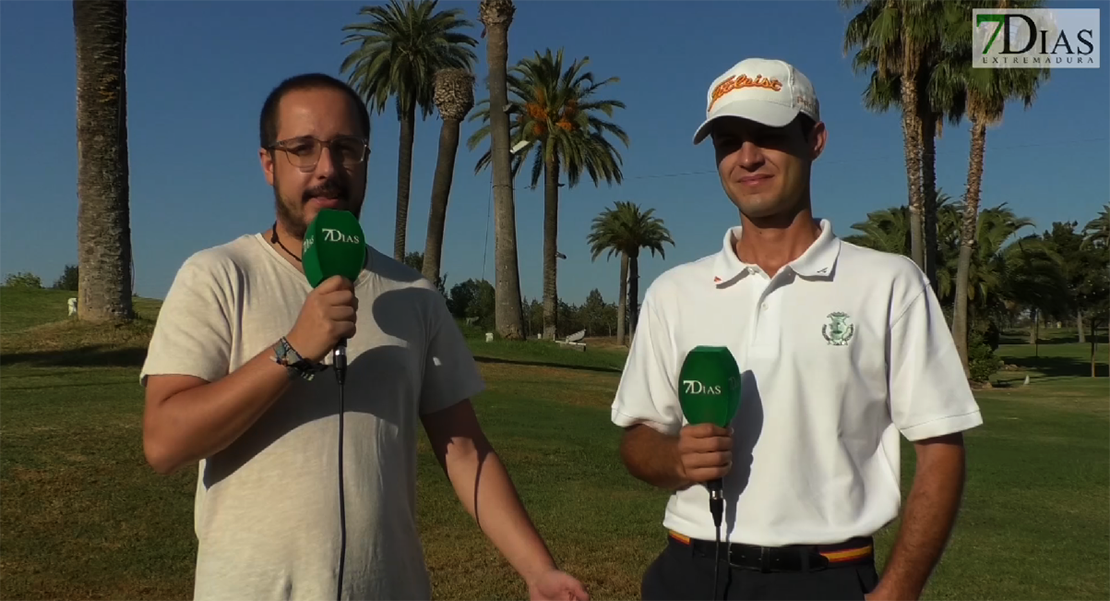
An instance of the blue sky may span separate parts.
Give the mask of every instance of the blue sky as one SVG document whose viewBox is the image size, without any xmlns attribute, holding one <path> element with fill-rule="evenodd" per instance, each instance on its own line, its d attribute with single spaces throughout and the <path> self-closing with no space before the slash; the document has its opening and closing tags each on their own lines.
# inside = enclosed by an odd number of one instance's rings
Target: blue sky
<svg viewBox="0 0 1110 601">
<path fill-rule="evenodd" d="M 677 241 L 664 259 L 647 257 L 641 262 L 642 290 L 666 268 L 718 251 L 724 230 L 738 221 L 735 210 L 720 190 L 709 145 L 693 146 L 690 138 L 703 117 L 706 88 L 712 79 L 745 56 L 780 58 L 796 64 L 814 83 L 829 132 L 827 151 L 814 167 L 813 199 L 818 216 L 829 218 L 842 236 L 869 211 L 906 203 L 906 182 L 898 114 L 869 114 L 860 103 L 865 77 L 853 75 L 842 49 L 842 33 L 850 15 L 829 2 L 608 2 L 520 1 L 510 35 L 510 63 L 539 49 L 564 47 L 568 58 L 587 56 L 597 77 L 620 76 L 607 95 L 628 105 L 614 117 L 629 133 L 632 145 L 623 151 L 624 184 L 562 188 L 558 247 L 568 258 L 560 262 L 559 293 L 567 302 L 578 303 L 595 287 L 610 301 L 617 297 L 618 261 L 590 261 L 586 238 L 592 217 L 618 199 L 657 209 Z M 311 70 L 336 75 L 349 48 L 341 46 L 342 26 L 354 20 L 361 3 L 330 2 L 131 2 L 128 55 L 131 210 L 138 294 L 163 298 L 181 262 L 194 252 L 267 227 L 273 222 L 272 195 L 257 160 L 257 118 L 263 98 L 282 78 Z M 70 2 L 0 2 L 0 207 L 0 272 L 33 271 L 48 285 L 76 258 L 76 178 L 74 41 Z M 986 207 L 1005 202 L 1044 229 L 1056 220 L 1088 221 L 1110 197 L 1110 63 L 1103 43 L 1100 70 L 1055 70 L 1030 111 L 1012 104 L 1000 127 L 989 129 L 982 193 Z M 467 151 L 465 141 L 477 124 L 465 122 L 447 221 L 443 268 L 451 285 L 469 278 L 494 278 L 489 172 L 472 173 L 481 150 Z M 361 221 L 371 244 L 389 254 L 393 240 L 398 124 L 393 109 L 374 117 L 368 193 Z M 530 191 L 523 174 L 516 187 L 521 282 L 525 297 L 539 297 L 542 283 L 542 186 Z M 434 116 L 417 123 L 408 232 L 409 250 L 423 250 L 440 121 Z M 938 185 L 956 197 L 966 183 L 968 136 L 966 123 L 946 128 L 938 146 Z M 1054 7 L 1101 7 L 1101 31 L 1107 31 L 1107 2 L 1063 2 Z M 462 7 L 480 35 L 476 2 L 441 2 L 441 7 Z M 480 38 L 477 97 L 485 97 L 485 45 Z"/>
</svg>

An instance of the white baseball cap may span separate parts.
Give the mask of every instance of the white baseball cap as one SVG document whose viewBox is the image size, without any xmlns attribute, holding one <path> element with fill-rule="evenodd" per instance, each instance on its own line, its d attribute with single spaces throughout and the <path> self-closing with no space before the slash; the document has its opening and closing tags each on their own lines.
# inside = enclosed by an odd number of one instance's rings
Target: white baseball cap
<svg viewBox="0 0 1110 601">
<path fill-rule="evenodd" d="M 791 65 L 783 61 L 758 58 L 750 58 L 741 61 L 713 81 L 707 93 L 706 119 L 695 133 L 693 141 L 696 146 L 709 134 L 711 122 L 720 117 L 739 117 L 758 122 L 771 127 L 787 126 L 800 112 L 820 122 L 818 99 L 811 83 L 807 77 Z"/>
</svg>

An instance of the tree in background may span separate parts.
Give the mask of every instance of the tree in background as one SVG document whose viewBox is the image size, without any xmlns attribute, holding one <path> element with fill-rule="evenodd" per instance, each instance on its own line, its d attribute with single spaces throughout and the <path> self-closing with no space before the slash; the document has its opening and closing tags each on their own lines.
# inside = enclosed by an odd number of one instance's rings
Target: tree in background
<svg viewBox="0 0 1110 601">
<path fill-rule="evenodd" d="M 1001 123 L 1006 103 L 1019 98 L 1027 109 L 1032 105 L 1041 82 L 1049 78 L 1049 69 L 982 69 L 972 67 L 973 61 L 969 58 L 955 76 L 960 77 L 965 91 L 966 104 L 965 111 L 971 126 L 969 161 L 960 240 L 961 244 L 956 281 L 956 304 L 952 326 L 953 336 L 966 373 L 969 369 L 968 358 L 968 290 L 972 256 L 977 251 L 974 247 L 978 239 L 976 222 L 978 215 L 984 165 L 984 158 L 987 127 Z M 949 43 L 960 49 L 958 53 L 970 56 L 973 31 L 970 15 L 972 7 L 1034 8 L 1042 4 L 1036 0 L 1001 0 L 997 2 L 968 2 L 961 0 L 952 5 L 963 7 L 966 14 L 957 14 L 950 21 L 946 37 Z"/>
<path fill-rule="evenodd" d="M 660 218 L 654 216 L 654 208 L 643 211 L 635 203 L 627 201 L 617 201 L 612 208 L 606 209 L 594 218 L 587 240 L 590 246 L 592 260 L 596 260 L 602 253 L 607 253 L 607 259 L 617 254 L 621 257 L 620 290 L 617 317 L 617 344 L 624 344 L 625 318 L 626 313 L 633 328 L 637 322 L 639 306 L 638 269 L 638 259 L 641 249 L 647 249 L 654 255 L 657 251 L 660 257 L 665 258 L 664 243 L 675 244 L 669 231 Z"/>
<path fill-rule="evenodd" d="M 126 54 L 127 6 L 123 0 L 75 0 L 72 5 L 75 35 L 77 108 L 76 113 L 77 130 L 78 262 L 79 266 L 78 319 L 95 322 L 133 319 L 132 292 L 132 256 L 129 205 L 129 177 L 127 131 Z"/>
<path fill-rule="evenodd" d="M 446 69 L 436 73 L 434 99 L 443 121 L 440 138 L 437 160 L 432 187 L 428 226 L 422 271 L 425 277 L 434 282 L 439 279 L 446 215 L 451 189 L 460 133 L 460 123 L 473 107 L 475 76 L 465 69 Z"/>
<path fill-rule="evenodd" d="M 493 196 L 495 205 L 495 254 L 496 330 L 503 339 L 517 340 L 524 337 L 523 304 L 519 280 L 517 238 L 511 169 L 511 158 L 509 142 L 509 117 L 505 110 L 508 105 L 507 86 L 508 33 L 515 11 L 513 0 L 482 0 L 479 6 L 479 20 L 484 26 L 483 37 L 487 37 L 488 88 L 489 92 L 491 152 Z"/>
<path fill-rule="evenodd" d="M 390 0 L 389 5 L 362 7 L 358 13 L 368 21 L 343 26 L 343 31 L 352 32 L 341 43 L 358 45 L 341 64 L 341 72 L 350 72 L 348 82 L 365 100 L 372 111 L 382 114 L 389 99 L 393 98 L 400 124 L 394 254 L 395 260 L 402 261 L 406 251 L 406 239 L 416 108 L 420 109 L 423 120 L 432 114 L 436 73 L 443 69 L 471 69 L 478 58 L 470 48 L 478 45 L 475 39 L 456 30 L 474 25 L 462 18 L 463 10 L 458 8 L 436 12 L 437 0 Z"/>
<path fill-rule="evenodd" d="M 29 272 L 17 272 L 19 273 L 9 274 L 5 279 L 3 287 L 23 289 L 43 289 L 41 278 L 33 273 Z"/>
<path fill-rule="evenodd" d="M 419 271 L 425 263 L 425 257 L 423 253 L 413 251 L 409 251 L 406 255 L 402 262 L 407 266 L 415 270 Z M 447 294 L 445 286 L 446 278 L 446 273 L 433 280 L 428 280 L 433 283 L 437 290 L 447 298 Z"/>
<path fill-rule="evenodd" d="M 1001 325 L 1021 311 L 1041 312 L 1058 310 L 1061 305 L 1061 292 L 1068 287 L 1062 276 L 1061 258 L 1036 236 L 1018 237 L 1019 232 L 1032 225 L 1031 220 L 1017 216 L 1003 204 L 982 211 L 977 223 L 976 253 L 971 257 L 966 293 L 970 319 L 969 378 L 975 381 L 984 381 L 996 370 L 998 362 L 993 354 L 998 345 Z M 937 295 L 950 320 L 957 304 L 955 282 L 961 244 L 960 230 L 965 209 L 963 203 L 950 203 L 947 195 L 940 193 L 938 199 Z M 859 234 L 845 237 L 846 241 L 872 249 L 910 256 L 909 212 L 907 207 L 899 206 L 869 213 L 868 220 L 851 225 Z"/>
<path fill-rule="evenodd" d="M 564 69 L 563 49 L 554 54 L 549 50 L 521 60 L 507 76 L 508 89 L 512 96 L 510 102 L 515 116 L 510 137 L 515 142 L 527 142 L 528 146 L 513 156 L 513 176 L 535 148 L 530 185 L 534 189 L 543 178 L 544 186 L 544 245 L 543 250 L 544 338 L 554 339 L 557 326 L 557 271 L 560 174 L 565 173 L 569 187 L 577 186 L 584 171 L 597 187 L 602 179 L 610 184 L 622 181 L 620 154 L 606 137 L 609 133 L 628 146 L 628 136 L 619 126 L 601 117 L 612 117 L 614 109 L 625 107 L 621 101 L 595 98 L 600 88 L 620 80 L 615 76 L 596 83 L 592 72 L 584 71 L 589 62 L 589 57 L 574 61 Z M 468 141 L 469 148 L 474 149 L 489 135 L 490 103 L 484 99 L 471 119 L 488 123 L 473 134 Z M 487 151 L 476 163 L 476 173 L 489 165 L 491 154 Z"/>
<path fill-rule="evenodd" d="M 61 290 L 79 291 L 79 267 L 76 265 L 66 265 L 61 276 L 54 282 L 52 289 Z"/>
<path fill-rule="evenodd" d="M 900 107 L 907 180 L 911 246 L 910 258 L 924 271 L 929 272 L 924 241 L 925 192 L 923 188 L 923 174 L 927 170 L 935 183 L 935 168 L 923 165 L 923 121 L 930 119 L 935 120 L 928 97 L 927 89 L 933 65 L 939 55 L 944 28 L 942 4 L 937 0 L 840 0 L 841 6 L 849 9 L 863 4 L 862 10 L 850 20 L 844 34 L 844 52 L 860 47 L 853 64 L 857 72 L 873 69 L 870 91 L 865 93 L 865 101 L 871 109 L 883 111 L 892 106 Z M 929 142 L 930 153 L 933 147 L 931 136 Z"/>
</svg>

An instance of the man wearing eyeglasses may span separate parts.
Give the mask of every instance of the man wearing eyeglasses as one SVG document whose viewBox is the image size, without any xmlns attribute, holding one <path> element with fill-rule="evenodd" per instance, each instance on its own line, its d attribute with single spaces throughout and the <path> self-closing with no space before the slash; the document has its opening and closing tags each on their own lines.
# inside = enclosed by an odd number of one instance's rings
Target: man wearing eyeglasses
<svg viewBox="0 0 1110 601">
<path fill-rule="evenodd" d="M 274 192 L 276 218 L 272 227 L 193 254 L 179 270 L 162 307 L 140 378 L 146 393 L 143 442 L 147 461 L 163 475 L 199 462 L 194 525 L 198 540 L 194 593 L 195 599 L 429 599 L 432 595 L 415 516 L 417 422 L 422 424 L 433 450 L 464 507 L 527 583 L 531 599 L 589 599 L 581 583 L 558 569 L 526 513 L 505 470 L 479 426 L 469 399 L 484 388 L 474 361 L 442 297 L 420 274 L 370 247 L 362 273 L 353 283 L 337 276 L 312 289 L 301 266 L 302 239 L 308 226 L 323 207 L 360 213 L 367 182 L 369 118 L 365 105 L 350 87 L 327 75 L 309 74 L 288 79 L 272 91 L 261 110 L 259 154 L 263 171 Z M 337 383 L 331 377 L 314 377 L 340 338 L 348 338 L 344 458 L 345 545 L 339 523 Z M 342 590 L 336 589 L 341 564 Z"/>
</svg>

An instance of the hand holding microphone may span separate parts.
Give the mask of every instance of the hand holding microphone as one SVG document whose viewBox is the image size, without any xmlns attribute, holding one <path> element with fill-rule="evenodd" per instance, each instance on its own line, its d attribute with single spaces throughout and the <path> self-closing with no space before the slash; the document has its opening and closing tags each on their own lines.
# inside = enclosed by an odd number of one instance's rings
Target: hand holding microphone
<svg viewBox="0 0 1110 601">
<path fill-rule="evenodd" d="M 344 388 L 347 365 L 346 342 L 356 331 L 355 324 L 358 305 L 353 283 L 359 278 L 366 260 L 365 238 L 357 217 L 349 211 L 322 208 L 306 230 L 302 250 L 302 260 L 307 280 L 314 289 L 305 302 L 296 324 L 287 339 L 295 347 L 294 339 L 304 340 L 306 357 L 318 362 L 331 351 L 334 356 L 334 369 L 339 387 L 339 423 L 337 451 L 340 528 L 340 553 L 336 587 L 337 599 L 342 598 L 346 542 L 345 501 L 343 478 L 343 440 Z"/>
<path fill-rule="evenodd" d="M 679 401 L 688 425 L 681 430 L 678 445 L 681 466 L 689 480 L 703 482 L 708 490 L 710 510 L 716 529 L 716 555 L 714 564 L 713 599 L 717 598 L 718 574 L 720 563 L 720 531 L 724 509 L 723 478 L 731 467 L 731 423 L 737 411 L 741 395 L 741 383 L 739 367 L 729 349 L 723 346 L 697 346 L 688 353 L 683 362 L 679 377 Z"/>
<path fill-rule="evenodd" d="M 339 384 L 344 384 L 347 364 L 346 340 L 354 334 L 354 310 L 358 307 L 354 300 L 353 283 L 360 275 L 366 259 L 365 237 L 357 218 L 349 211 L 329 209 L 321 209 L 306 231 L 302 248 L 302 260 L 306 277 L 314 289 L 313 294 L 319 294 L 324 300 L 317 301 L 310 296 L 306 304 L 313 302 L 310 319 L 329 326 L 318 335 L 331 344 L 324 351 L 334 349 L 334 366 Z M 326 284 L 334 280 L 341 280 L 347 282 L 343 287 L 336 283 L 337 289 L 328 288 Z M 351 304 L 350 310 L 343 305 Z M 333 322 L 341 322 L 333 327 Z"/>
<path fill-rule="evenodd" d="M 678 470 L 681 477 L 690 482 L 698 484 L 722 479 L 730 471 L 732 463 L 732 439 L 730 430 L 711 423 L 700 423 L 684 426 L 680 432 L 677 447 L 679 462 Z"/>
<path fill-rule="evenodd" d="M 319 284 L 306 298 L 297 321 L 286 338 L 291 346 L 304 358 L 315 363 L 319 362 L 343 340 L 352 337 L 356 331 L 356 315 L 358 304 L 351 281 L 342 276 L 332 276 Z"/>
</svg>

